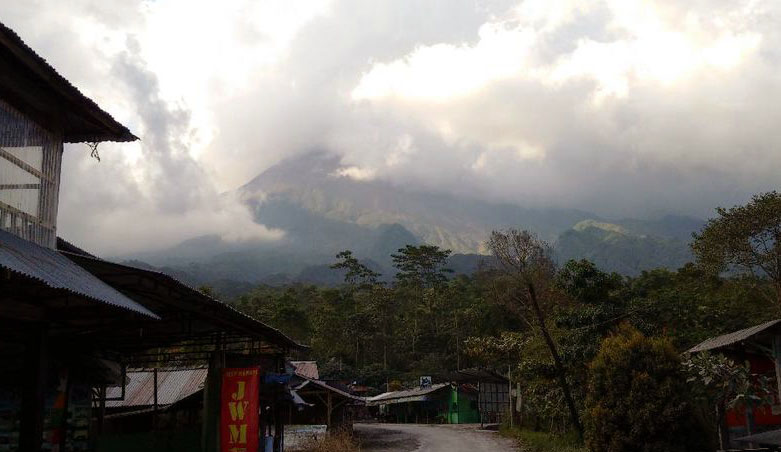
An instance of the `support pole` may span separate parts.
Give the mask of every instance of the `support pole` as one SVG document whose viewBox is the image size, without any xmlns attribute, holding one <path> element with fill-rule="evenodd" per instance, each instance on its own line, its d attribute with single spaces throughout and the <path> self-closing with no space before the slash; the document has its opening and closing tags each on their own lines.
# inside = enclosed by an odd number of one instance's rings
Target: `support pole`
<svg viewBox="0 0 781 452">
<path fill-rule="evenodd" d="M 331 391 L 328 391 L 327 396 L 327 430 L 330 431 L 332 430 L 332 395 Z"/>
<path fill-rule="evenodd" d="M 776 403 L 781 405 L 781 335 L 775 335 L 773 338 L 773 357 L 775 368 L 777 388 L 777 398 Z"/>
<path fill-rule="evenodd" d="M 156 431 L 158 422 L 158 369 L 156 366 L 153 370 L 153 382 L 154 386 L 153 391 L 153 430 Z"/>
<path fill-rule="evenodd" d="M 34 452 L 41 451 L 43 431 L 43 424 L 45 396 L 48 347 L 47 340 L 47 329 L 43 324 L 33 328 L 25 350 L 26 356 L 24 367 L 24 378 L 22 390 L 20 434 L 19 439 L 20 450 Z"/>
<path fill-rule="evenodd" d="M 508 365 L 508 390 L 509 412 L 509 422 L 511 429 L 514 425 L 514 419 L 512 393 L 511 365 Z"/>
<path fill-rule="evenodd" d="M 207 452 L 213 452 L 219 450 L 220 395 L 221 385 L 222 352 L 218 350 L 213 352 L 209 364 L 206 381 L 204 385 L 203 398 L 202 451 Z"/>
</svg>

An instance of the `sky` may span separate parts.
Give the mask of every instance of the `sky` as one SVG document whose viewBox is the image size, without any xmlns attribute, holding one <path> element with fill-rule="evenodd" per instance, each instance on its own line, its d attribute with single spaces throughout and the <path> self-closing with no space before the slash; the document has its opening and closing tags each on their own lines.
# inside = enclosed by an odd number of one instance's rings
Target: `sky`
<svg viewBox="0 0 781 452">
<path fill-rule="evenodd" d="M 228 194 L 278 161 L 318 149 L 342 155 L 341 177 L 382 180 L 416 189 L 529 206 L 574 207 L 604 216 L 649 218 L 668 213 L 710 217 L 715 207 L 745 202 L 754 193 L 778 188 L 781 178 L 781 6 L 777 1 L 736 0 L 648 1 L 457 0 L 121 0 L 0 0 L 0 19 L 79 88 L 142 139 L 132 144 L 102 143 L 99 163 L 82 144 L 65 146 L 58 231 L 64 237 L 98 253 L 111 254 L 160 248 L 200 234 L 217 234 L 229 240 L 275 240 L 285 234 L 254 223 L 242 205 Z"/>
</svg>

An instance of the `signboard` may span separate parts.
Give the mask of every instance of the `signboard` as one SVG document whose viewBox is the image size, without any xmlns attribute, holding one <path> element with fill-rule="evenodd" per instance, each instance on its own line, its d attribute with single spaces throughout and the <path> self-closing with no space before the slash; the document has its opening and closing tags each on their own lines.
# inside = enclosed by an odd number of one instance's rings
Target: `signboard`
<svg viewBox="0 0 781 452">
<path fill-rule="evenodd" d="M 259 368 L 226 368 L 222 370 L 220 434 L 221 452 L 258 452 L 259 404 Z"/>
</svg>

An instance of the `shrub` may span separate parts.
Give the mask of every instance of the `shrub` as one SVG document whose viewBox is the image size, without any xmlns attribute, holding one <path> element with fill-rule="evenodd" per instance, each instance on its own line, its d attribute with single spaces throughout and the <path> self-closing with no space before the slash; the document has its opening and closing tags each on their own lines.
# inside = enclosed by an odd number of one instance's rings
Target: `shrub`
<svg viewBox="0 0 781 452">
<path fill-rule="evenodd" d="M 591 452 L 693 452 L 708 449 L 706 437 L 689 397 L 679 355 L 667 339 L 647 338 L 632 327 L 624 325 L 619 330 L 618 334 L 603 341 L 598 354 L 592 363 L 588 395 L 586 399 L 586 444 Z"/>
<path fill-rule="evenodd" d="M 505 427 L 501 433 L 506 436 L 510 436 L 517 439 L 523 452 L 587 452 L 586 448 L 582 444 L 575 433 L 563 434 L 557 434 L 545 432 L 538 432 L 522 429 L 509 429 Z"/>
<path fill-rule="evenodd" d="M 295 449 L 295 452 L 359 452 L 360 448 L 352 436 L 344 432 L 338 432 L 340 433 L 329 434 L 317 439 L 313 439 L 300 446 Z"/>
</svg>

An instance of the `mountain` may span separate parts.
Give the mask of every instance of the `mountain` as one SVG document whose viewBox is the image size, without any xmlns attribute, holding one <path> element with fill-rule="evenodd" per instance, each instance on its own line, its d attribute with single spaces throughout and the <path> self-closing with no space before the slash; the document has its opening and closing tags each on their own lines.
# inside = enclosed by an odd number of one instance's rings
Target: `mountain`
<svg viewBox="0 0 781 452">
<path fill-rule="evenodd" d="M 555 247 L 558 260 L 564 262 L 570 259 L 588 259 L 604 270 L 617 272 L 625 275 L 634 276 L 645 270 L 658 267 L 676 269 L 693 259 L 686 240 L 682 239 L 686 234 L 677 228 L 680 218 L 669 217 L 667 221 L 659 220 L 653 222 L 625 221 L 616 224 L 587 220 L 578 223 L 572 228 L 559 236 Z M 644 232 L 666 232 L 667 235 L 649 235 Z M 689 237 L 696 228 L 688 232 Z"/>
<path fill-rule="evenodd" d="M 123 257 L 137 260 L 185 274 L 184 280 L 200 283 L 222 282 L 281 284 L 304 282 L 331 285 L 340 283 L 342 275 L 328 267 L 338 252 L 349 248 L 360 259 L 390 279 L 394 273 L 390 255 L 406 244 L 430 243 L 455 252 L 448 265 L 458 273 L 470 273 L 477 269 L 486 251 L 484 243 L 492 230 L 511 227 L 531 230 L 554 245 L 558 259 L 589 258 L 606 270 L 632 275 L 660 265 L 675 269 L 690 258 L 687 244 L 692 232 L 700 228 L 704 222 L 690 217 L 668 216 L 653 220 L 631 219 L 609 220 L 583 210 L 552 208 L 528 208 L 506 203 L 495 203 L 445 194 L 416 191 L 383 181 L 352 179 L 338 156 L 323 152 L 312 152 L 288 159 L 266 170 L 237 190 L 239 198 L 251 209 L 256 222 L 285 231 L 285 237 L 277 242 L 228 243 L 216 236 L 195 237 L 166 250 Z"/>
</svg>

